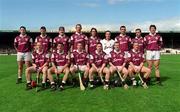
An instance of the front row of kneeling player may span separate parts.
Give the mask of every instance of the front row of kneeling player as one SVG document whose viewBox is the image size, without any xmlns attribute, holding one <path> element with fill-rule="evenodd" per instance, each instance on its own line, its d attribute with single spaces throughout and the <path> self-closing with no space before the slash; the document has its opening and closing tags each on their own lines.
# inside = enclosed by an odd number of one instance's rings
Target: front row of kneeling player
<svg viewBox="0 0 180 112">
<path fill-rule="evenodd" d="M 135 77 L 136 74 L 140 74 L 143 76 L 142 79 L 144 83 L 141 85 L 145 88 L 147 88 L 146 82 L 149 77 L 151 72 L 148 68 L 144 66 L 144 56 L 139 50 L 139 46 L 138 42 L 133 44 L 133 49 L 131 50 L 127 56 L 122 52 L 120 51 L 119 44 L 118 42 L 115 42 L 114 46 L 114 50 L 108 55 L 105 54 L 102 49 L 102 44 L 98 43 L 96 47 L 96 51 L 91 55 L 89 57 L 89 54 L 84 51 L 81 43 L 77 43 L 77 50 L 73 52 L 70 54 L 66 54 L 63 50 L 63 44 L 61 44 L 61 43 L 57 45 L 57 50 L 50 55 L 51 54 L 45 53 L 43 51 L 42 44 L 37 42 L 35 51 L 32 55 L 32 66 L 26 69 L 26 76 L 27 84 L 26 88 L 28 89 L 32 89 L 31 78 L 31 74 L 35 72 L 41 72 L 43 75 L 42 80 L 42 84 L 41 88 L 44 89 L 46 88 L 45 85 L 47 79 L 49 79 L 51 87 L 52 90 L 56 90 L 57 86 L 53 78 L 53 74 L 57 75 L 63 73 L 64 73 L 64 75 L 62 81 L 58 86 L 59 89 L 63 90 L 69 75 L 70 74 L 74 77 L 75 77 L 75 73 L 80 70 L 84 73 L 83 76 L 83 83 L 87 88 L 88 84 L 88 78 L 89 80 L 89 87 L 91 88 L 95 88 L 94 75 L 100 76 L 102 81 L 104 85 L 104 89 L 109 89 L 110 81 L 110 77 L 113 77 L 115 73 L 118 73 L 124 88 L 127 90 L 128 86 L 125 82 L 126 78 L 129 77 L 132 81 L 133 86 L 136 86 L 136 82 Z M 102 77 L 104 75 L 105 79 L 104 81 Z M 48 66 L 51 65 L 51 67 Z"/>
</svg>

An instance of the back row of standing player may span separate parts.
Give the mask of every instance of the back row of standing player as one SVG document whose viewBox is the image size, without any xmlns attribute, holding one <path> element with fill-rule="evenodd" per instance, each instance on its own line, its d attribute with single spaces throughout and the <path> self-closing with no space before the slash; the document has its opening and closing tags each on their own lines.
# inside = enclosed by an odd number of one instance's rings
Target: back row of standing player
<svg viewBox="0 0 180 112">
<path fill-rule="evenodd" d="M 142 57 L 143 60 L 143 56 L 145 49 L 146 51 L 146 60 L 148 64 L 148 67 L 151 71 L 154 64 L 155 68 L 155 72 L 158 85 L 159 84 L 161 84 L 160 79 L 159 67 L 160 55 L 160 51 L 162 44 L 162 38 L 160 35 L 156 34 L 156 26 L 151 24 L 149 28 L 150 32 L 150 33 L 143 38 L 141 35 L 141 31 L 140 29 L 136 29 L 136 36 L 133 40 L 127 35 L 126 34 L 126 27 L 121 25 L 120 29 L 120 33 L 116 38 L 115 36 L 115 40 L 111 39 L 111 32 L 106 30 L 105 35 L 105 39 L 101 40 L 97 35 L 97 30 L 93 27 L 90 32 L 92 34 L 89 38 L 81 32 L 82 26 L 79 24 L 76 25 L 76 32 L 69 39 L 69 37 L 65 35 L 65 31 L 64 27 L 60 27 L 59 30 L 59 35 L 52 40 L 46 33 L 46 29 L 45 27 L 41 27 L 40 29 L 41 35 L 37 37 L 36 36 L 35 43 L 41 43 L 42 48 L 44 53 L 49 53 L 50 51 L 59 52 L 55 46 L 59 46 L 60 50 L 62 45 L 63 49 L 63 50 L 65 54 L 68 54 L 68 52 L 72 52 L 70 57 L 73 58 L 77 57 L 80 52 L 78 52 L 77 47 L 80 47 L 78 48 L 86 51 L 86 53 L 80 56 L 85 56 L 85 54 L 89 54 L 91 59 L 95 59 L 94 65 L 92 60 L 91 63 L 92 69 L 88 70 L 85 74 L 85 80 L 88 76 L 86 74 L 90 74 L 89 76 L 90 84 L 93 80 L 91 74 L 95 72 L 104 71 L 105 74 L 108 74 L 108 73 L 105 67 L 107 65 L 103 65 L 102 69 L 98 69 L 97 64 L 98 60 L 98 49 L 101 49 L 101 45 L 102 46 L 102 50 L 105 52 L 104 54 L 109 54 L 103 57 L 111 57 L 112 63 L 108 63 L 111 65 L 111 69 L 108 69 L 112 72 L 118 68 L 118 66 L 114 67 L 116 68 L 113 68 L 113 64 L 119 63 L 116 65 L 119 65 L 120 61 L 118 63 L 118 57 L 120 60 L 121 54 L 120 55 L 119 52 L 124 54 L 121 55 L 127 58 L 131 56 L 132 57 L 136 58 L 135 59 L 131 58 L 134 63 L 130 63 L 130 65 L 132 65 L 132 69 L 130 66 L 129 68 L 131 72 L 135 71 L 139 71 L 142 70 L 143 66 L 140 62 L 139 64 L 140 68 L 133 66 L 133 65 L 137 65 L 135 61 L 138 57 Z M 14 45 L 17 51 L 18 72 L 18 76 L 17 83 L 21 82 L 22 80 L 22 67 L 24 60 L 27 67 L 27 68 L 31 66 L 31 50 L 34 45 L 33 44 L 32 38 L 29 37 L 26 33 L 26 28 L 22 26 L 21 28 L 20 26 L 20 35 L 16 37 L 14 41 Z M 81 59 L 79 59 L 79 61 L 80 62 L 75 62 L 75 67 L 70 67 L 70 70 L 73 74 L 77 69 L 76 63 L 77 64 L 83 65 L 81 63 L 80 61 L 85 61 Z M 107 76 L 106 83 L 108 85 L 109 78 L 108 75 L 105 76 Z M 146 80 L 150 80 L 150 76 L 146 76 Z M 118 69 L 122 72 L 123 72 L 123 71 L 122 67 Z M 130 50 L 132 45 L 134 50 Z M 84 69 L 82 65 L 80 69 L 86 70 Z M 127 74 L 125 69 L 123 75 L 124 74 Z M 55 58 L 53 54 L 51 58 Z M 33 55 L 33 58 L 37 58 L 36 56 L 34 57 Z M 100 53 L 102 51 L 101 50 L 99 50 Z M 135 50 L 138 49 L 138 52 Z M 77 59 L 74 61 L 78 61 Z M 144 71 L 148 71 L 147 69 Z M 39 51 L 34 51 L 37 52 Z M 72 61 L 71 59 L 70 62 Z M 31 80 L 27 81 L 28 82 Z"/>
</svg>

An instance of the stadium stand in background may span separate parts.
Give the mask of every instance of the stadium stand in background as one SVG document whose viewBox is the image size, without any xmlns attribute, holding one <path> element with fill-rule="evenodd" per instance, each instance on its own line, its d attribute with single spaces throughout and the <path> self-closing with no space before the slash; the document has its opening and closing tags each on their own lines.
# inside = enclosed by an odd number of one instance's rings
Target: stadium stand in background
<svg viewBox="0 0 180 112">
<path fill-rule="evenodd" d="M 164 45 L 163 44 L 163 49 L 161 50 L 161 54 L 180 54 L 180 32 L 160 32 L 158 33 L 162 36 Z M 0 45 L 0 55 L 12 55 L 16 54 L 16 52 L 13 45 L 14 39 L 17 35 L 19 35 L 18 31 L 0 31 L 0 40 L 1 38 Z M 37 32 L 28 32 L 27 34 L 31 36 L 33 39 L 34 40 L 36 36 L 37 36 L 41 33 Z M 49 32 L 48 35 L 52 38 L 56 37 L 59 34 L 56 32 Z M 99 32 L 98 34 L 100 38 L 104 38 L 104 32 Z M 112 36 L 111 37 L 113 38 L 119 34 L 119 32 L 112 32 Z M 132 39 L 133 38 L 135 37 L 135 34 L 130 32 L 128 32 L 127 35 L 130 35 Z M 74 33 L 70 32 L 69 32 L 65 34 L 69 36 L 69 37 Z M 142 36 L 144 36 L 148 33 L 142 33 Z M 89 33 L 85 32 L 86 35 L 89 36 Z"/>
</svg>

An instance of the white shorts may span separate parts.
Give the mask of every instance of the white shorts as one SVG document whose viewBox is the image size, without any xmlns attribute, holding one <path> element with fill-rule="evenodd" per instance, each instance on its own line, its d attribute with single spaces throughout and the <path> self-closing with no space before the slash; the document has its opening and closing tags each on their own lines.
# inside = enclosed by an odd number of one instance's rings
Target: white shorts
<svg viewBox="0 0 180 112">
<path fill-rule="evenodd" d="M 57 66 L 57 69 L 58 71 L 62 70 L 63 66 Z"/>
<path fill-rule="evenodd" d="M 160 51 L 153 51 L 147 50 L 146 53 L 146 60 L 159 60 L 160 58 Z"/>
<path fill-rule="evenodd" d="M 81 71 L 85 71 L 85 70 L 87 66 L 85 65 L 79 65 L 79 70 Z M 77 70 L 78 69 L 76 64 L 75 66 L 74 64 L 75 69 Z"/>
<path fill-rule="evenodd" d="M 123 68 L 122 67 L 122 66 L 116 66 L 118 70 Z"/>
<path fill-rule="evenodd" d="M 31 61 L 32 60 L 31 53 L 32 52 L 21 53 L 23 52 L 17 52 L 17 61 Z"/>
</svg>

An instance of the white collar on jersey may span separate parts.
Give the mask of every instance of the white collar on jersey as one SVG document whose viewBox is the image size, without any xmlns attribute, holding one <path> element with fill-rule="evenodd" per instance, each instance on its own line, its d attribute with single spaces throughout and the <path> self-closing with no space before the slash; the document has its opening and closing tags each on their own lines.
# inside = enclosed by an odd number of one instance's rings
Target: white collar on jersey
<svg viewBox="0 0 180 112">
<path fill-rule="evenodd" d="M 149 35 L 154 36 L 156 35 L 156 33 L 152 34 L 150 31 Z"/>
<path fill-rule="evenodd" d="M 97 39 L 97 36 L 93 37 L 94 36 L 89 37 L 92 39 Z"/>
<path fill-rule="evenodd" d="M 59 50 L 57 50 L 58 55 L 59 54 L 63 54 L 65 52 L 63 51 L 59 52 L 61 51 Z"/>
<path fill-rule="evenodd" d="M 113 40 L 111 39 L 107 40 L 106 38 L 102 39 L 107 42 L 109 42 Z"/>
<path fill-rule="evenodd" d="M 97 50 L 96 49 L 95 53 L 99 55 L 100 54 L 102 54 L 102 50 L 99 54 Z"/>
<path fill-rule="evenodd" d="M 45 38 L 47 37 L 47 34 L 45 34 L 45 36 L 40 35 L 40 37 Z"/>
<path fill-rule="evenodd" d="M 75 32 L 75 34 L 80 35 L 82 34 L 82 32 L 78 33 L 79 32 Z"/>
<path fill-rule="evenodd" d="M 126 37 L 126 33 L 125 35 L 120 34 L 119 36 L 124 37 Z"/>
<path fill-rule="evenodd" d="M 76 51 L 80 54 L 84 52 L 83 49 L 81 52 L 77 50 Z"/>
<path fill-rule="evenodd" d="M 36 50 L 36 53 L 41 54 L 43 53 L 43 49 L 42 51 Z"/>
<path fill-rule="evenodd" d="M 24 35 L 20 34 L 19 36 L 23 38 L 27 36 L 27 34 Z"/>
<path fill-rule="evenodd" d="M 114 48 L 114 52 L 118 54 L 119 53 L 122 51 L 118 50 L 120 51 L 116 51 Z"/>
<path fill-rule="evenodd" d="M 60 38 L 65 37 L 65 33 L 64 35 L 60 35 L 59 33 L 58 37 L 62 37 Z"/>
<path fill-rule="evenodd" d="M 137 39 L 141 39 L 142 37 L 143 36 L 139 37 L 136 36 L 135 38 Z"/>
<path fill-rule="evenodd" d="M 136 51 L 133 49 L 131 50 L 135 53 L 139 53 L 139 49 L 138 51 Z"/>
</svg>

